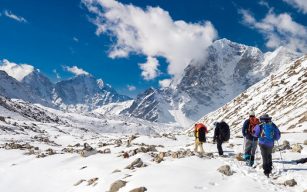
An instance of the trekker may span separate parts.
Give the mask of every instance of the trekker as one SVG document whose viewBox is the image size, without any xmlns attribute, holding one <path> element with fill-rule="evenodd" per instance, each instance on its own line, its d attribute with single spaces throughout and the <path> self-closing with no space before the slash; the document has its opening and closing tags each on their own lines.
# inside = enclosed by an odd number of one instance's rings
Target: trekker
<svg viewBox="0 0 307 192">
<path fill-rule="evenodd" d="M 244 139 L 244 153 L 243 157 L 246 162 L 247 165 L 249 166 L 253 166 L 255 157 L 255 152 L 257 148 L 258 142 L 258 138 L 252 135 L 255 127 L 257 125 L 260 123 L 259 119 L 255 117 L 255 113 L 252 111 L 250 111 L 249 114 L 249 119 L 245 120 L 245 121 L 242 128 L 242 132 Z"/>
<path fill-rule="evenodd" d="M 230 136 L 230 132 L 229 125 L 223 120 L 220 122 L 216 122 L 214 123 L 215 129 L 213 139 L 213 143 L 217 142 L 217 147 L 219 155 L 222 156 L 223 154 L 222 143 L 229 140 Z"/>
<path fill-rule="evenodd" d="M 200 123 L 196 123 L 198 124 L 195 124 L 194 129 L 195 142 L 195 146 L 194 151 L 197 152 L 198 152 L 198 148 L 200 148 L 200 149 L 199 153 L 202 154 L 204 153 L 203 147 L 203 143 L 206 142 L 206 134 L 208 133 L 208 129 L 207 128 L 204 124 Z"/>
<path fill-rule="evenodd" d="M 271 121 L 272 117 L 271 117 L 267 114 L 263 114 L 260 118 L 261 123 L 255 127 L 253 136 L 259 138 L 259 144 L 261 152 L 263 163 L 264 174 L 268 177 L 272 170 L 272 152 L 274 145 L 274 141 L 280 139 L 280 132 L 277 126 Z"/>
</svg>

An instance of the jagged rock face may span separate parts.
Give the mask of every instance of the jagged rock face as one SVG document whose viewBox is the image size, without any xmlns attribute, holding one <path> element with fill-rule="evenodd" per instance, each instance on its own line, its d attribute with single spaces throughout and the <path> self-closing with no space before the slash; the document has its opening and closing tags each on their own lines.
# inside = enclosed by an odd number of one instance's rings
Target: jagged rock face
<svg viewBox="0 0 307 192">
<path fill-rule="evenodd" d="M 230 101 L 246 89 L 278 69 L 282 66 L 285 66 L 299 56 L 297 53 L 288 50 L 282 47 L 273 52 L 269 52 L 264 54 L 257 48 L 244 45 L 232 42 L 226 39 L 222 39 L 214 42 L 208 49 L 208 59 L 203 63 L 192 63 L 186 67 L 181 79 L 172 83 L 169 89 L 157 90 L 155 95 L 148 91 L 141 94 L 130 109 L 133 116 L 143 118 L 149 120 L 160 121 L 160 116 L 165 116 L 160 113 L 168 113 L 172 110 L 180 110 L 182 115 L 194 121 L 206 114 L 217 109 Z M 153 118 L 148 118 L 149 110 L 151 114 L 155 114 Z M 143 102 L 144 98 L 151 101 L 151 105 L 147 102 Z M 164 107 L 163 103 L 167 103 L 170 107 Z M 172 117 L 168 121 L 175 120 Z M 139 110 L 135 111 L 136 105 Z M 157 96 L 159 92 L 159 98 Z"/>
<path fill-rule="evenodd" d="M 28 101 L 34 102 L 36 98 L 34 97 L 36 96 L 31 95 L 31 93 L 28 89 L 23 86 L 24 85 L 12 77 L 8 75 L 5 71 L 1 71 L 0 69 L 0 94 L 6 97 L 13 98 L 22 99 Z"/>
<path fill-rule="evenodd" d="M 54 87 L 53 83 L 46 77 L 38 71 L 36 70 L 29 74 L 30 75 L 25 76 L 21 82 L 26 88 L 30 90 L 31 94 L 35 95 L 37 97 L 42 99 L 43 101 L 42 105 L 43 104 L 46 104 L 50 106 L 52 105 L 52 94 Z"/>
<path fill-rule="evenodd" d="M 99 106 L 105 105 L 109 103 L 120 102 L 125 101 L 131 99 L 128 97 L 123 95 L 119 95 L 116 91 L 109 86 L 103 84 L 102 80 L 96 80 L 93 76 L 89 75 L 80 75 L 71 79 L 58 82 L 55 86 L 54 103 L 62 108 L 69 107 L 74 108 L 74 105 L 78 104 L 82 104 L 89 110 L 95 109 Z"/>
<path fill-rule="evenodd" d="M 300 127 L 304 127 L 307 118 L 306 111 L 307 102 L 306 100 L 307 88 L 306 84 L 307 80 L 307 55 L 298 59 L 286 66 L 277 72 L 272 74 L 249 88 L 231 101 L 219 109 L 204 116 L 200 121 L 206 124 L 211 124 L 218 119 L 226 119 L 233 132 L 232 134 L 241 134 L 242 121 L 248 117 L 248 112 L 251 110 L 255 111 L 256 115 L 259 116 L 266 113 L 270 115 L 275 124 L 279 126 L 282 131 L 293 131 L 300 130 Z M 283 121 L 286 116 L 290 120 Z"/>
<path fill-rule="evenodd" d="M 145 119 L 150 121 L 154 121 L 165 122 L 173 121 L 173 117 L 172 116 L 167 109 L 171 108 L 169 103 L 167 102 L 167 98 L 165 92 L 162 91 L 164 90 L 158 90 L 153 88 L 149 88 L 143 93 L 137 96 L 137 97 L 129 108 L 123 111 L 122 114 L 127 114 L 134 117 Z"/>
</svg>

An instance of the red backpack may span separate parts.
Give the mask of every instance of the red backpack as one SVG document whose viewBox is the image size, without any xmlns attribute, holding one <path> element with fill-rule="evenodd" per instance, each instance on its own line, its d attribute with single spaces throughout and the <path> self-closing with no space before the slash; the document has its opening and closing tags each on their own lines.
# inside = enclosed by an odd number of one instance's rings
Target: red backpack
<svg viewBox="0 0 307 192">
<path fill-rule="evenodd" d="M 254 117 L 250 117 L 249 120 L 249 126 L 247 131 L 249 134 L 253 134 L 254 133 L 254 129 L 256 125 L 260 124 L 260 122 L 258 118 Z"/>
</svg>

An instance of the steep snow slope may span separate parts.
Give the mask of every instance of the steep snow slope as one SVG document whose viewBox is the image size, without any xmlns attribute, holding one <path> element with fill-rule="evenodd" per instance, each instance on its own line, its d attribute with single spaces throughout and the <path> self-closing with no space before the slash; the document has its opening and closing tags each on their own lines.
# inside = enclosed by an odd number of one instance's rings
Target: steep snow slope
<svg viewBox="0 0 307 192">
<path fill-rule="evenodd" d="M 129 110 L 132 116 L 160 122 L 165 122 L 165 114 L 169 114 L 172 111 L 176 111 L 185 116 L 189 120 L 184 122 L 195 121 L 205 114 L 214 110 L 228 102 L 249 87 L 280 68 L 285 66 L 300 55 L 285 48 L 281 47 L 274 51 L 263 54 L 258 48 L 244 45 L 232 42 L 226 39 L 222 39 L 214 42 L 208 49 L 208 60 L 203 63 L 192 63 L 187 66 L 181 79 L 173 81 L 169 89 L 163 89 L 155 92 L 155 98 L 147 102 L 142 102 L 149 97 L 152 98 L 151 93 L 147 91 L 139 95 L 138 98 Z M 175 116 L 168 116 L 168 121 L 174 121 Z M 139 110 L 134 110 L 136 105 Z M 188 126 L 185 122 L 182 126 Z M 169 106 L 165 107 L 166 102 Z"/>
<path fill-rule="evenodd" d="M 96 113 L 104 115 L 120 115 L 120 113 L 128 108 L 132 105 L 133 101 L 134 100 L 130 100 L 126 101 L 117 103 L 111 103 L 103 106 L 92 111 L 94 113 Z"/>
<path fill-rule="evenodd" d="M 250 110 L 254 110 L 258 116 L 266 113 L 273 117 L 273 121 L 278 125 L 283 132 L 303 132 L 307 125 L 307 56 L 305 56 L 300 58 L 273 74 L 246 90 L 230 102 L 217 110 L 205 116 L 199 120 L 209 125 L 215 121 L 223 119 L 231 125 L 234 134 L 240 133 L 241 127 L 244 119 L 248 118 L 248 113 Z"/>
</svg>

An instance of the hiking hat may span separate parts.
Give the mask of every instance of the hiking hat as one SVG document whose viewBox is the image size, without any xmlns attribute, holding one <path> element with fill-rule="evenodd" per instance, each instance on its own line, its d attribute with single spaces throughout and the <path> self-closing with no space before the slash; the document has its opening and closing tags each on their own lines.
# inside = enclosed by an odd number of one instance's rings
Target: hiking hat
<svg viewBox="0 0 307 192">
<path fill-rule="evenodd" d="M 255 116 L 255 112 L 254 111 L 250 111 L 249 114 L 251 116 Z"/>
<path fill-rule="evenodd" d="M 265 120 L 263 121 L 267 120 L 271 120 L 273 118 L 271 117 L 267 114 L 263 114 L 265 115 L 260 116 L 260 120 Z"/>
</svg>

